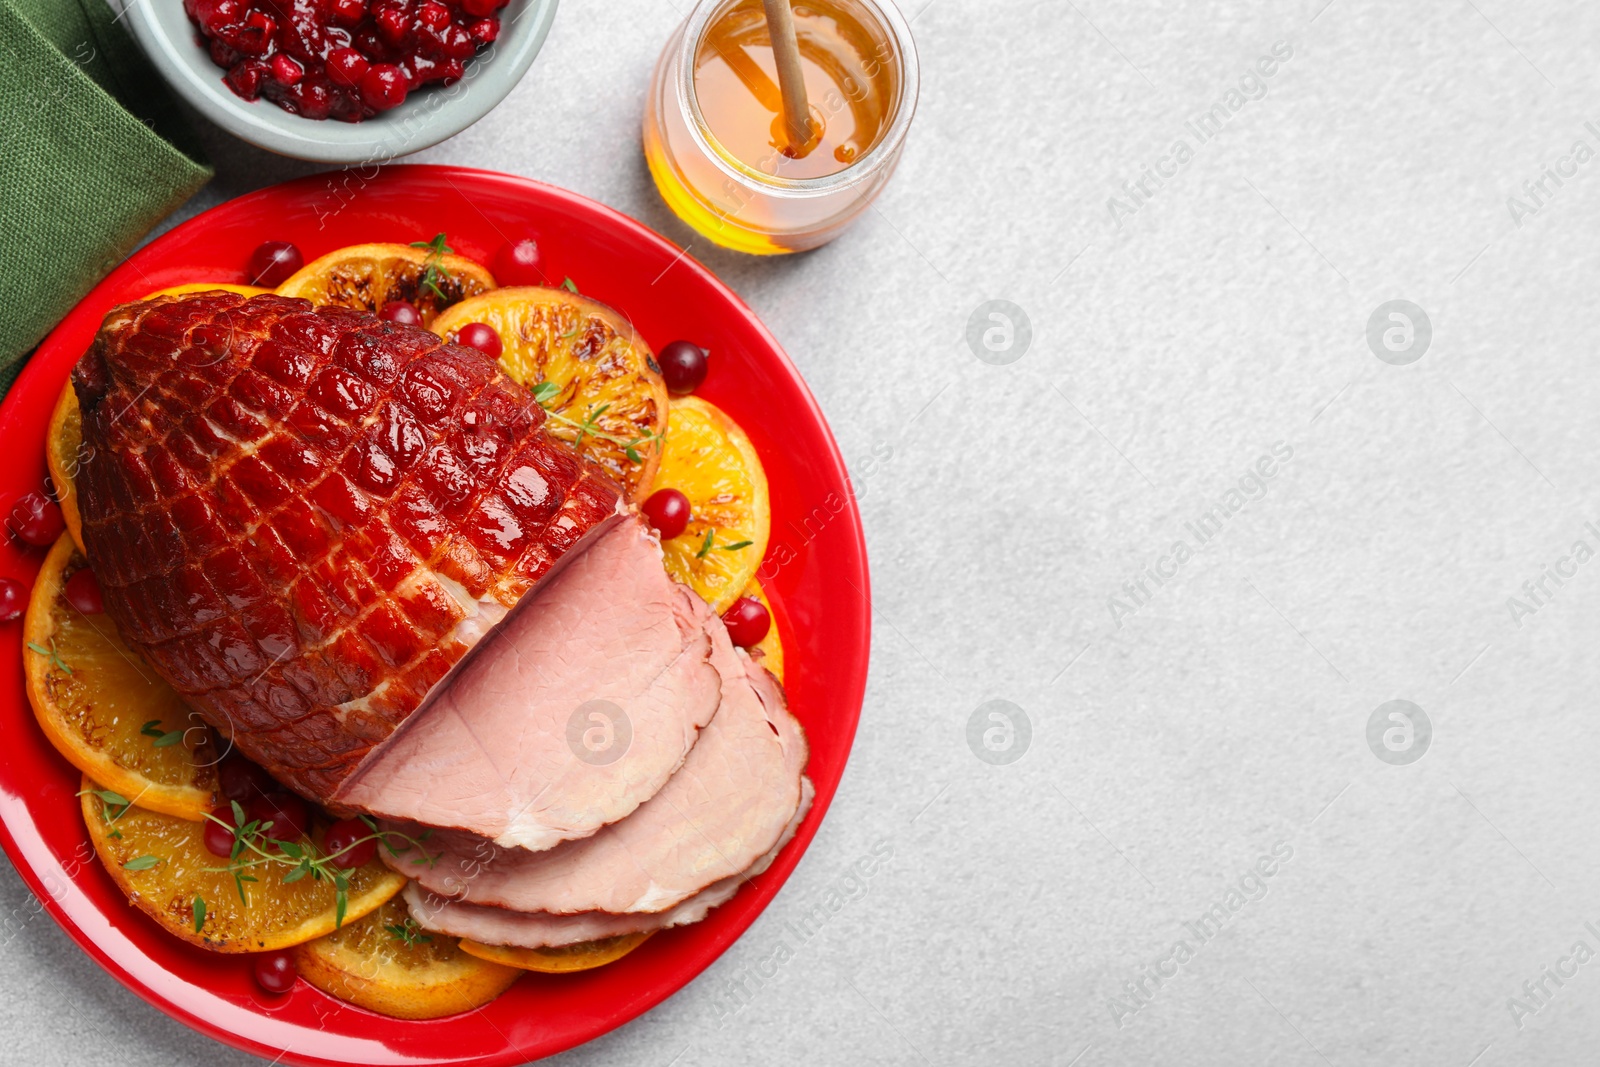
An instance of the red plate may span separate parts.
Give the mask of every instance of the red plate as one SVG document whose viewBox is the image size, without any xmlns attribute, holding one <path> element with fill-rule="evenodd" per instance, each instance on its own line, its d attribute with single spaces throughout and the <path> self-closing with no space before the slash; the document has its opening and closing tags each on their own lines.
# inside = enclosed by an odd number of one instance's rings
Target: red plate
<svg viewBox="0 0 1600 1067">
<path fill-rule="evenodd" d="M 528 180 L 490 172 L 432 166 L 390 166 L 368 178 L 355 169 L 298 180 L 238 198 L 175 229 L 129 259 L 88 295 L 44 342 L 0 409 L 0 508 L 45 483 L 43 437 L 58 391 L 109 308 L 160 288 L 193 281 L 244 282 L 245 257 L 263 239 L 292 240 L 309 259 L 350 243 L 425 240 L 444 230 L 456 251 L 488 263 L 507 239 L 536 236 L 551 280 L 571 277 L 581 290 L 625 313 L 654 348 L 684 337 L 711 349 L 710 373 L 701 393 L 742 423 L 766 465 L 773 505 L 773 538 L 762 572 L 784 639 L 790 705 L 809 733 L 816 803 L 797 836 L 770 869 L 700 924 L 666 932 L 614 965 L 575 976 L 528 975 L 482 1011 L 429 1022 L 392 1021 L 330 998 L 303 983 L 278 999 L 258 992 L 247 957 L 207 954 L 166 934 L 126 901 L 93 856 L 75 797 L 80 775 L 52 749 L 34 722 L 24 691 L 20 624 L 0 626 L 0 722 L 8 750 L 0 774 L 0 841 L 30 887 L 71 936 L 118 979 L 170 1015 L 221 1041 L 279 1062 L 309 1064 L 512 1064 L 550 1055 L 605 1033 L 653 1007 L 697 975 L 746 929 L 781 886 L 812 839 L 840 780 L 857 724 L 867 673 L 870 615 L 865 547 L 847 472 L 823 416 L 794 367 L 754 314 L 707 270 L 642 225 L 585 198 Z M 0 543 L 0 574 L 31 583 L 43 554 Z"/>
</svg>

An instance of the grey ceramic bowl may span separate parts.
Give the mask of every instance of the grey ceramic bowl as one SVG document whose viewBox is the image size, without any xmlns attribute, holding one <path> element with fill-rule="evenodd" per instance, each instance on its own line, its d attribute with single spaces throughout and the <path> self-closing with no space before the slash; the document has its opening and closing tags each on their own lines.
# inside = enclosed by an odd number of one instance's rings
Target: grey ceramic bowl
<svg viewBox="0 0 1600 1067">
<path fill-rule="evenodd" d="M 501 34 L 496 42 L 468 63 L 465 77 L 453 87 L 430 86 L 415 93 L 395 109 L 359 123 L 308 119 L 289 113 L 266 99 L 248 102 L 235 95 L 222 81 L 224 72 L 197 42 L 197 31 L 185 13 L 182 0 L 125 0 L 126 18 L 139 45 L 175 91 L 214 122 L 248 142 L 288 156 L 328 163 L 380 162 L 429 147 L 469 127 L 503 99 L 531 65 L 548 32 L 559 0 L 512 0 L 501 12 Z"/>
</svg>

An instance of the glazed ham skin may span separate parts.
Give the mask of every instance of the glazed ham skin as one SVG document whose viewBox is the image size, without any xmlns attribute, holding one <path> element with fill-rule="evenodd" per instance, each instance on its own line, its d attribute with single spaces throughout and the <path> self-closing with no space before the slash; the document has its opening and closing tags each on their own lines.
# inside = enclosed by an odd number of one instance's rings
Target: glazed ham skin
<svg viewBox="0 0 1600 1067">
<path fill-rule="evenodd" d="M 428 700 L 430 692 L 564 555 L 615 520 L 620 491 L 603 473 L 543 430 L 544 413 L 531 396 L 476 350 L 447 344 L 429 332 L 347 309 L 314 309 L 304 300 L 213 292 L 132 303 L 113 310 L 73 374 L 88 455 L 77 474 L 87 554 L 119 632 L 185 700 L 279 780 L 314 800 L 328 802 L 352 770 Z"/>
</svg>

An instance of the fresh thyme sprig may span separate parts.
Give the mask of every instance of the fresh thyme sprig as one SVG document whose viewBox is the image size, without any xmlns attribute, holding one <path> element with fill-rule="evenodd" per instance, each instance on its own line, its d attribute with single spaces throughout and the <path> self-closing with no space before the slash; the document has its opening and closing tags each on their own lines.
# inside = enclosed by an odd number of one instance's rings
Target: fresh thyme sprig
<svg viewBox="0 0 1600 1067">
<path fill-rule="evenodd" d="M 27 643 L 28 649 L 39 655 L 47 656 L 54 667 L 69 675 L 73 674 L 72 668 L 63 661 L 55 647 L 54 638 L 51 638 L 48 648 L 31 641 Z"/>
<path fill-rule="evenodd" d="M 714 549 L 724 551 L 736 551 L 750 546 L 754 543 L 748 540 L 733 542 L 722 545 L 715 545 L 714 540 L 716 527 L 708 527 L 704 539 L 699 549 L 696 553 L 696 558 L 703 559 Z"/>
<path fill-rule="evenodd" d="M 336 909 L 336 929 L 342 926 L 348 904 L 349 874 L 333 861 L 369 841 L 374 841 L 396 856 L 414 846 L 421 850 L 422 841 L 399 832 L 378 830 L 372 819 L 361 817 L 372 833 L 330 853 L 324 853 L 311 841 L 286 841 L 269 835 L 275 823 L 271 820 L 250 819 L 241 805 L 235 800 L 231 805 L 233 824 L 208 813 L 207 819 L 228 829 L 234 836 L 228 866 L 204 869 L 210 872 L 227 873 L 233 876 L 241 902 L 249 906 L 244 883 L 260 881 L 251 871 L 264 865 L 288 867 L 282 878 L 283 884 L 291 884 L 309 875 L 315 880 L 329 880 L 335 888 Z M 439 859 L 423 851 L 421 861 L 431 866 Z M 394 840 L 402 842 L 404 847 L 395 847 Z"/>
<path fill-rule="evenodd" d="M 384 928 L 394 939 L 403 943 L 409 948 L 415 948 L 420 944 L 431 943 L 433 939 L 430 935 L 421 932 L 422 929 L 411 916 L 407 916 L 403 923 L 393 924 L 386 924 Z"/>
<path fill-rule="evenodd" d="M 642 446 L 664 441 L 665 434 L 652 430 L 630 438 L 610 433 L 602 429 L 598 420 L 611 406 L 609 402 L 589 409 L 582 420 L 574 419 L 555 409 L 552 402 L 561 393 L 561 386 L 554 382 L 546 380 L 539 383 L 533 388 L 533 397 L 551 418 L 577 430 L 574 448 L 581 447 L 585 436 L 593 437 L 621 446 L 628 459 L 635 464 L 641 464 L 645 461 L 639 451 Z"/>
<path fill-rule="evenodd" d="M 131 801 L 116 792 L 106 789 L 79 790 L 76 796 L 93 795 L 102 801 L 102 817 L 108 826 L 112 827 L 107 836 L 119 840 L 122 836 L 121 831 L 113 825 L 131 808 Z"/>
<path fill-rule="evenodd" d="M 158 748 L 168 747 L 178 743 L 183 739 L 185 731 L 181 729 L 172 731 L 161 731 L 162 719 L 146 721 L 141 728 L 140 734 L 154 738 L 153 747 Z"/>
<path fill-rule="evenodd" d="M 439 278 L 448 275 L 440 267 L 443 255 L 453 253 L 453 249 L 447 245 L 445 233 L 439 231 L 431 241 L 423 242 L 411 242 L 410 247 L 429 250 L 429 254 L 425 262 L 425 268 L 418 287 L 419 294 L 424 291 L 429 291 L 439 300 L 448 299 L 438 285 Z"/>
</svg>

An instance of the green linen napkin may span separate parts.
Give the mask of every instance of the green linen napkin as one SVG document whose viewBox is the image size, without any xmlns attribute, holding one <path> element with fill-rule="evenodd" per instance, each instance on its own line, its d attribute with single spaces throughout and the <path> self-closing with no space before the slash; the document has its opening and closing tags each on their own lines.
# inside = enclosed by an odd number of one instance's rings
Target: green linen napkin
<svg viewBox="0 0 1600 1067">
<path fill-rule="evenodd" d="M 9 388 L 29 352 L 90 288 L 123 259 L 152 227 L 196 192 L 213 174 L 162 83 L 105 0 L 0 0 L 0 395 Z"/>
</svg>

